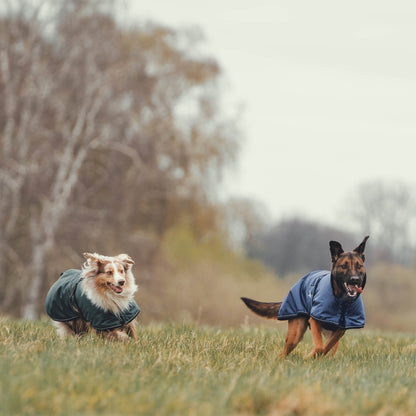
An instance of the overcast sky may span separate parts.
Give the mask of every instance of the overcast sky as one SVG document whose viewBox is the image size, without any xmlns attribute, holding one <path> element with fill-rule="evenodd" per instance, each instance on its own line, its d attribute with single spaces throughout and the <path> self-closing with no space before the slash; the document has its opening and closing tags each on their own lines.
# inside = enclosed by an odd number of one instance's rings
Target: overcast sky
<svg viewBox="0 0 416 416">
<path fill-rule="evenodd" d="M 213 0 L 164 0 L 132 1 L 129 15 L 140 20 L 152 20 L 174 27 L 199 26 L 206 36 L 206 49 L 221 63 L 228 88 L 227 94 L 233 102 L 243 104 L 242 126 L 245 138 L 237 172 L 229 177 L 226 186 L 227 194 L 251 197 L 265 203 L 274 219 L 296 214 L 326 222 L 335 222 L 343 204 L 358 184 L 371 179 L 397 179 L 414 185 L 416 174 L 416 4 L 413 0 L 396 1 L 362 0 L 345 1 Z"/>
</svg>

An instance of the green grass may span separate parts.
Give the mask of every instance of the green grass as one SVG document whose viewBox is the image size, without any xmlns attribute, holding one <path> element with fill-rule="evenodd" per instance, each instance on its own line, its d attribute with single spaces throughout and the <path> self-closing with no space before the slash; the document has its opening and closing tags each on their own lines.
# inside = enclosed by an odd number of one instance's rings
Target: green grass
<svg viewBox="0 0 416 416">
<path fill-rule="evenodd" d="M 325 357 L 317 360 L 305 361 L 302 357 L 313 348 L 310 334 L 287 360 L 279 360 L 278 355 L 283 345 L 284 331 L 269 328 L 223 329 L 174 324 L 151 325 L 138 328 L 138 341 L 119 342 L 102 340 L 92 336 L 76 339 L 59 340 L 48 321 L 34 322 L 2 320 L 0 326 L 0 415 L 278 415 L 414 415 L 416 408 L 416 338 L 412 336 L 370 331 L 349 331 L 342 341 L 336 358 Z"/>
</svg>

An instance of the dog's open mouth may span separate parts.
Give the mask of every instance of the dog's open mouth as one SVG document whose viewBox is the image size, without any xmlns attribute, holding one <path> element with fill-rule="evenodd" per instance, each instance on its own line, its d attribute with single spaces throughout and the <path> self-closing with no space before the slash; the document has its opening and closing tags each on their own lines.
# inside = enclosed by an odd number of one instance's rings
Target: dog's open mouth
<svg viewBox="0 0 416 416">
<path fill-rule="evenodd" d="M 353 297 L 354 297 L 358 294 L 361 294 L 363 291 L 363 289 L 357 285 L 355 285 L 344 283 L 345 290 L 348 296 Z"/>
<path fill-rule="evenodd" d="M 111 283 L 108 283 L 108 285 L 115 293 L 119 294 L 123 292 L 123 288 L 119 286 L 117 286 Z"/>
</svg>

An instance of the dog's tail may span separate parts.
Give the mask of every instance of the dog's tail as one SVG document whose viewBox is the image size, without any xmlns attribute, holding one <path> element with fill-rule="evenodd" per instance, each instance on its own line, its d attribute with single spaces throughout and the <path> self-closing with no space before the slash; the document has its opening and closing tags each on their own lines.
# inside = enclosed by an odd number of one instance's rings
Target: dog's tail
<svg viewBox="0 0 416 416">
<path fill-rule="evenodd" d="M 242 297 L 241 299 L 246 305 L 250 309 L 256 314 L 269 319 L 277 319 L 278 313 L 281 306 L 282 302 L 260 302 L 248 298 Z"/>
</svg>

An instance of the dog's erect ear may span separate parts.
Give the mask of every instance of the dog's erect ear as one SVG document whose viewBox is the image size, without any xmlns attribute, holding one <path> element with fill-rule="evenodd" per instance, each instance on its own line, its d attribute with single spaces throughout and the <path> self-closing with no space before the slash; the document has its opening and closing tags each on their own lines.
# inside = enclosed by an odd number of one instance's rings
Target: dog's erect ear
<svg viewBox="0 0 416 416">
<path fill-rule="evenodd" d="M 369 236 L 366 236 L 363 240 L 359 245 L 359 246 L 352 251 L 358 254 L 362 257 L 363 261 L 365 260 L 364 252 L 366 244 L 367 239 L 368 241 Z"/>
<path fill-rule="evenodd" d="M 340 243 L 336 241 L 330 241 L 329 243 L 332 262 L 335 263 L 338 259 L 339 257 L 344 251 Z"/>
<path fill-rule="evenodd" d="M 126 270 L 129 270 L 132 266 L 134 263 L 133 259 L 128 255 L 126 254 L 119 254 L 117 257 L 117 258 L 123 265 Z"/>
</svg>

